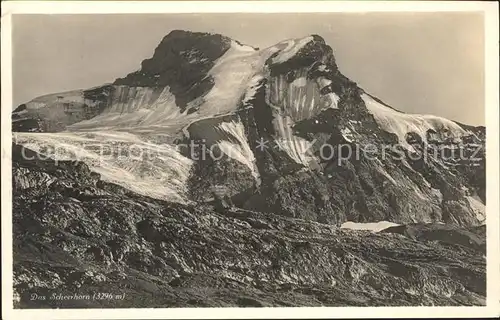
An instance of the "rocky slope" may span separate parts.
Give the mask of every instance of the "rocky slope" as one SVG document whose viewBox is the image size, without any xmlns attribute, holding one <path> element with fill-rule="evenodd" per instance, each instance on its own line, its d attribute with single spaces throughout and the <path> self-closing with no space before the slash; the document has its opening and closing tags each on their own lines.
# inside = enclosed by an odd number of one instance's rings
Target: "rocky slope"
<svg viewBox="0 0 500 320">
<path fill-rule="evenodd" d="M 82 162 L 41 160 L 31 151 L 13 144 L 13 222 L 15 306 L 19 308 L 145 307 L 288 306 L 465 305 L 485 305 L 485 283 L 484 230 L 436 225 L 389 228 L 380 233 L 339 229 L 331 225 L 273 214 L 245 210 L 234 207 L 224 209 L 210 204 L 194 205 L 171 203 L 139 195 L 121 187 L 103 181 Z M 107 293 L 97 297 L 93 293 Z"/>
</svg>

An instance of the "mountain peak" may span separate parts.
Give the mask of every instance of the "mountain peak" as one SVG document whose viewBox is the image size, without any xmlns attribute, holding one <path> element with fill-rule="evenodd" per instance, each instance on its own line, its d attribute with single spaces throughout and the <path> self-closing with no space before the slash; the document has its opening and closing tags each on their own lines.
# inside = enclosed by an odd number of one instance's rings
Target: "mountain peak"
<svg viewBox="0 0 500 320">
<path fill-rule="evenodd" d="M 113 299 L 137 307 L 154 295 L 154 305 L 191 306 L 229 305 L 233 301 L 240 306 L 266 306 L 295 303 L 326 305 L 382 303 L 421 304 L 484 304 L 484 228 L 474 228 L 485 221 L 486 192 L 484 131 L 434 116 L 402 113 L 365 92 L 338 70 L 332 48 L 318 35 L 286 40 L 260 50 L 218 34 L 173 30 L 162 39 L 151 57 L 143 61 L 140 69 L 108 85 L 38 97 L 13 111 L 12 177 L 15 257 L 15 299 L 26 304 L 33 292 L 88 292 L 104 288 L 126 289 L 129 300 Z M 349 223 L 394 226 L 377 235 L 336 229 L 333 225 L 348 227 Z M 64 268 L 54 268 L 44 257 L 61 257 Z M 28 307 L 61 307 L 61 303 L 43 305 L 36 299 Z M 86 300 L 72 307 L 90 306 Z"/>
<path fill-rule="evenodd" d="M 203 32 L 192 31 L 179 29 L 176 29 L 169 32 L 161 41 L 159 47 L 165 42 L 175 41 L 182 40 L 186 40 L 190 39 L 195 41 L 199 41 L 201 39 L 206 38 L 212 41 L 230 42 L 232 38 L 219 34 L 215 33 Z"/>
</svg>

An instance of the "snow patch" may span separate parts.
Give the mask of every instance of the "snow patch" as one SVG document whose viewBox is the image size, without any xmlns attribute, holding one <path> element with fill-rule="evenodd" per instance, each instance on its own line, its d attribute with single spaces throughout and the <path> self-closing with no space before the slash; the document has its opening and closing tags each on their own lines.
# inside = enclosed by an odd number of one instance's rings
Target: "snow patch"
<svg viewBox="0 0 500 320">
<path fill-rule="evenodd" d="M 314 40 L 312 36 L 308 36 L 300 39 L 290 39 L 280 43 L 275 46 L 279 48 L 286 44 L 286 47 L 278 53 L 279 54 L 272 59 L 272 62 L 277 64 L 286 62 L 298 53 L 300 49 L 302 49 L 305 45 Z"/>
<path fill-rule="evenodd" d="M 329 93 L 326 95 L 330 102 L 329 108 L 336 109 L 338 109 L 338 105 L 339 97 L 334 93 Z"/>
<path fill-rule="evenodd" d="M 288 116 L 283 116 L 279 114 L 275 116 L 273 123 L 277 133 L 276 143 L 280 149 L 284 151 L 297 163 L 302 164 L 308 168 L 312 162 L 316 160 L 311 151 L 312 142 L 294 135 L 292 127 L 293 123 L 292 119 Z"/>
<path fill-rule="evenodd" d="M 345 140 L 349 142 L 352 142 L 353 140 L 353 136 L 352 132 L 348 127 L 341 129 L 341 133 Z"/>
<path fill-rule="evenodd" d="M 245 93 L 245 95 L 242 101 L 243 105 L 247 105 L 251 99 L 252 100 L 254 98 L 258 90 L 261 86 L 262 85 L 259 85 L 263 79 L 264 79 L 262 75 L 256 75 L 250 80 L 249 85 Z"/>
<path fill-rule="evenodd" d="M 387 221 L 382 221 L 370 223 L 359 223 L 350 221 L 346 221 L 348 222 L 343 223 L 340 228 L 342 229 L 361 230 L 368 230 L 374 232 L 378 232 L 387 228 L 400 225 L 395 223 Z"/>
<path fill-rule="evenodd" d="M 163 88 L 156 100 L 152 99 L 154 92 L 154 88 L 120 86 L 116 86 L 112 96 L 110 106 L 97 116 L 74 124 L 67 128 L 71 131 L 113 131 L 122 130 L 130 132 L 139 132 L 151 127 L 155 133 L 162 128 L 169 130 L 171 124 L 182 122 L 183 115 L 181 113 L 175 102 L 175 97 L 170 91 L 169 87 Z"/>
<path fill-rule="evenodd" d="M 232 47 L 240 51 L 249 52 L 253 52 L 258 51 L 257 49 L 251 46 L 242 44 L 235 41 L 231 40 L 231 43 Z"/>
<path fill-rule="evenodd" d="M 227 133 L 239 142 L 236 144 L 226 140 L 223 140 L 218 143 L 218 145 L 222 152 L 231 158 L 247 166 L 250 170 L 255 180 L 260 184 L 260 177 L 256 163 L 255 157 L 246 138 L 243 124 L 240 122 L 230 121 L 232 122 L 222 122 L 217 128 L 225 133 Z"/>
</svg>

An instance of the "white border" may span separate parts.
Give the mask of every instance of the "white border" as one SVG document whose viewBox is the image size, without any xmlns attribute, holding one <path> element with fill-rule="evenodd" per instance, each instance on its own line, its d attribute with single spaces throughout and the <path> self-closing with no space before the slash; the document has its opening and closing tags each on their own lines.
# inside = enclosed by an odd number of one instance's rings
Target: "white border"
<svg viewBox="0 0 500 320">
<path fill-rule="evenodd" d="M 324 12 L 389 12 L 393 11 L 400 12 L 427 12 L 444 11 L 448 12 L 465 11 L 497 11 L 495 3 L 486 3 L 479 1 L 460 1 L 460 3 L 451 3 L 447 1 L 434 1 L 430 3 L 426 1 L 372 1 L 96 1 L 91 3 L 83 1 L 26 1 L 12 2 L 2 3 L 2 14 L 29 13 L 44 13 L 57 14 L 66 13 L 71 14 L 76 13 L 80 14 L 89 13 L 98 14 L 121 13 L 202 13 L 259 12 L 271 13 Z"/>
<path fill-rule="evenodd" d="M 205 1 L 161 2 L 129 1 L 103 2 L 51 2 L 23 1 L 21 2 L 2 2 L 1 41 L 1 76 L 2 84 L 1 107 L 2 204 L 2 319 L 9 319 L 161 319 L 279 318 L 339 318 L 368 317 L 373 318 L 396 317 L 400 318 L 417 317 L 431 317 L 435 318 L 452 317 L 491 317 L 500 315 L 499 204 L 499 109 L 498 88 L 499 63 L 498 2 L 398 1 L 385 2 L 377 1 L 264 1 Z M 46 309 L 13 310 L 12 291 L 12 255 L 11 142 L 12 79 L 11 58 L 11 22 L 12 14 L 61 14 L 160 13 L 216 13 L 233 12 L 264 13 L 347 12 L 452 12 L 476 11 L 485 13 L 485 93 L 487 138 L 486 142 L 487 158 L 487 307 L 308 307 L 286 308 L 182 308 L 154 309 Z"/>
</svg>

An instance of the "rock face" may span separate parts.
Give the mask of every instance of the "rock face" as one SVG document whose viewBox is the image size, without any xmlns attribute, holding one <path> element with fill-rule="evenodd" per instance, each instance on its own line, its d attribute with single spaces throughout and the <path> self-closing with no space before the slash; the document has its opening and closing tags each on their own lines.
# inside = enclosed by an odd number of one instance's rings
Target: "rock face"
<svg viewBox="0 0 500 320">
<path fill-rule="evenodd" d="M 21 296 L 39 290 L 71 292 L 75 285 L 89 291 L 106 288 L 141 296 L 141 300 L 79 301 L 73 306 L 164 306 L 353 305 L 484 304 L 484 236 L 477 227 L 484 222 L 485 194 L 485 127 L 473 127 L 431 115 L 405 114 L 383 103 L 340 72 L 331 47 L 318 35 L 284 41 L 265 49 L 257 49 L 224 36 L 176 30 L 167 35 L 157 47 L 152 58 L 142 61 L 141 69 L 100 87 L 39 97 L 18 107 L 13 113 L 14 149 L 13 155 L 16 289 Z M 403 225 L 376 234 L 336 229 L 342 222 L 376 222 L 384 220 Z M 55 306 L 53 302 L 21 300 L 20 306 Z M 37 160 L 37 155 L 49 156 L 50 160 Z M 25 153 L 34 156 L 36 160 L 26 160 Z"/>
<path fill-rule="evenodd" d="M 158 307 L 238 306 L 243 307 L 276 306 L 455 305 L 485 305 L 485 285 L 484 230 L 433 225 L 417 228 L 413 226 L 389 228 L 380 233 L 339 229 L 330 225 L 273 214 L 245 210 L 230 206 L 194 205 L 171 203 L 142 196 L 101 180 L 82 162 L 24 159 L 37 155 L 19 145 L 13 145 L 13 222 L 15 306 L 19 308 Z M 95 297 L 95 291 L 106 295 Z"/>
</svg>

